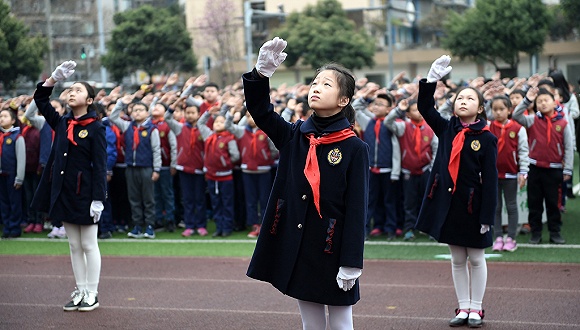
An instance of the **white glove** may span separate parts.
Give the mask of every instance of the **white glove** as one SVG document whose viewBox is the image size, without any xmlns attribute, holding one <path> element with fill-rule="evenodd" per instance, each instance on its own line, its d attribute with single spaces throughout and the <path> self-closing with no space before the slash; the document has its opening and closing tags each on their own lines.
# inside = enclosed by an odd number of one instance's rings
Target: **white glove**
<svg viewBox="0 0 580 330">
<path fill-rule="evenodd" d="M 94 223 L 97 223 L 100 219 L 102 212 L 104 208 L 102 201 L 92 201 L 90 208 L 90 216 L 94 218 L 93 219 Z"/>
<path fill-rule="evenodd" d="M 451 59 L 449 55 L 443 55 L 433 62 L 427 76 L 427 82 L 435 82 L 439 80 L 451 72 L 452 68 L 449 64 Z"/>
<path fill-rule="evenodd" d="M 357 278 L 361 276 L 362 272 L 362 269 L 350 267 L 345 267 L 341 266 L 338 273 L 336 278 L 339 288 L 345 291 L 351 290 L 355 283 Z"/>
<path fill-rule="evenodd" d="M 66 61 L 61 64 L 53 71 L 52 75 L 51 75 L 54 80 L 58 82 L 66 79 L 72 75 L 75 72 L 76 62 L 72 61 Z"/>
<path fill-rule="evenodd" d="M 484 234 L 490 230 L 490 225 L 488 225 L 482 224 L 481 226 L 480 233 L 483 234 Z"/>
<path fill-rule="evenodd" d="M 264 43 L 261 48 L 260 48 L 256 65 L 256 68 L 258 72 L 267 77 L 271 77 L 274 72 L 277 68 L 286 58 L 287 54 L 283 52 L 287 45 L 286 41 L 276 36 L 275 38 Z"/>
</svg>

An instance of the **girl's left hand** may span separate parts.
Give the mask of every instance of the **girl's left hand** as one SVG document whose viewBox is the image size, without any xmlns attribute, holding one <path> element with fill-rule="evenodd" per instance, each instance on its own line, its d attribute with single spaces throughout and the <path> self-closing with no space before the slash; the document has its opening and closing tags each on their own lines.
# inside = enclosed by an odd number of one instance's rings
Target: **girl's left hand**
<svg viewBox="0 0 580 330">
<path fill-rule="evenodd" d="M 480 233 L 483 234 L 484 234 L 490 230 L 490 225 L 482 224 L 481 226 Z"/>
</svg>

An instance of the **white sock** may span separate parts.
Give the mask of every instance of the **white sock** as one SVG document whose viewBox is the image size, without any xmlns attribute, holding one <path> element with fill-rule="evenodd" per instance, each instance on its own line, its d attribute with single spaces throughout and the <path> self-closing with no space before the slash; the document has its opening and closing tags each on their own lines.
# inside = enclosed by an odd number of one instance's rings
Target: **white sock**
<svg viewBox="0 0 580 330">
<path fill-rule="evenodd" d="M 302 320 L 303 326 L 303 330 L 315 330 L 326 329 L 326 320 L 325 305 L 320 304 L 301 300 L 297 300 Z"/>
</svg>

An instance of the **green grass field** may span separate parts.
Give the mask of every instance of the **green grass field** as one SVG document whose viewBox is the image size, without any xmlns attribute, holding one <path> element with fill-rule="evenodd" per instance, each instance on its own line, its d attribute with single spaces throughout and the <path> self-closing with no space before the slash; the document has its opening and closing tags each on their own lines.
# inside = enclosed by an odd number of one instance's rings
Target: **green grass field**
<svg viewBox="0 0 580 330">
<path fill-rule="evenodd" d="M 113 238 L 108 240 L 100 240 L 99 245 L 103 256 L 196 256 L 219 257 L 251 257 L 255 244 L 255 239 L 246 238 L 247 232 L 235 232 L 229 237 L 217 240 L 209 236 L 201 237 L 197 235 L 187 238 L 180 237 L 182 229 L 178 228 L 174 233 L 159 232 L 154 240 L 136 239 L 127 239 L 125 234 L 115 232 Z M 562 233 L 567 242 L 566 245 L 541 244 L 537 246 L 527 245 L 529 235 L 521 235 L 517 236 L 518 248 L 514 253 L 493 253 L 490 248 L 486 251 L 489 261 L 529 262 L 549 262 L 580 263 L 580 197 L 573 199 L 568 199 L 566 207 L 567 211 L 563 215 Z M 435 243 L 423 235 L 417 235 L 417 239 L 412 242 L 405 242 L 400 238 L 388 243 L 385 238 L 374 238 L 368 241 L 365 247 L 365 259 L 421 260 L 433 260 L 445 258 L 449 252 L 446 245 Z M 16 239 L 0 240 L 0 255 L 69 255 L 67 240 L 47 239 L 45 232 L 38 234 L 23 234 L 22 238 Z M 549 238 L 546 226 L 544 225 L 543 242 L 548 242 Z M 213 234 L 215 227 L 211 220 L 208 225 L 209 232 Z M 580 174 L 575 173 L 574 180 L 577 185 Z M 578 155 L 574 161 L 578 162 Z"/>
</svg>

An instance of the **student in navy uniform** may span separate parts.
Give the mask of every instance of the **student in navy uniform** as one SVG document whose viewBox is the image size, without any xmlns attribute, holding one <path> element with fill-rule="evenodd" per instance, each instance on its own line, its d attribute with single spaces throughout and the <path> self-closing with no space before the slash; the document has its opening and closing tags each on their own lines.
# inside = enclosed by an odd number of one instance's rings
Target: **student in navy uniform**
<svg viewBox="0 0 580 330">
<path fill-rule="evenodd" d="M 127 95 L 119 100 L 109 118 L 112 123 L 119 127 L 124 136 L 125 144 L 125 161 L 127 165 L 126 174 L 127 188 L 134 228 L 126 236 L 133 238 L 144 238 L 155 239 L 154 227 L 155 221 L 155 213 L 154 184 L 158 179 L 161 166 L 161 158 L 159 132 L 150 119 L 147 105 L 141 102 L 134 103 L 131 114 L 133 120 L 130 122 L 120 119 L 120 113 L 131 101 L 132 95 Z"/>
<path fill-rule="evenodd" d="M 38 83 L 34 98 L 36 104 L 50 126 L 55 132 L 55 138 L 49 159 L 32 203 L 32 207 L 47 212 L 51 218 L 63 222 L 68 236 L 73 271 L 77 287 L 71 295 L 72 300 L 64 306 L 64 311 L 91 311 L 99 306 L 97 296 L 101 265 L 101 256 L 97 241 L 98 225 L 106 195 L 106 161 L 107 155 L 106 148 L 105 129 L 98 117 L 93 106 L 95 95 L 94 89 L 87 82 L 77 82 L 72 85 L 68 93 L 68 104 L 73 111 L 64 116 L 59 115 L 48 101 L 55 84 L 71 76 L 76 66 L 75 61 L 67 61 L 59 65 L 45 82 Z"/>
<path fill-rule="evenodd" d="M 257 124 L 272 140 L 280 152 L 278 169 L 254 253 L 247 272 L 250 277 L 270 283 L 282 293 L 297 299 L 303 323 L 303 329 L 326 329 L 325 309 L 328 305 L 330 329 L 353 329 L 352 306 L 361 298 L 358 277 L 362 274 L 366 215 L 368 204 L 369 154 L 368 145 L 355 136 L 353 131 L 354 111 L 350 103 L 354 94 L 355 80 L 351 73 L 340 65 L 330 64 L 317 70 L 308 95 L 309 106 L 316 112 L 307 120 L 290 123 L 275 112 L 269 96 L 269 78 L 285 58 L 286 41 L 277 37 L 261 46 L 255 70 L 242 75 L 248 110 Z"/>
<path fill-rule="evenodd" d="M 385 126 L 385 118 L 393 106 L 392 99 L 386 94 L 382 93 L 373 98 L 378 87 L 370 88 L 366 95 L 353 101 L 353 107 L 356 111 L 356 120 L 363 131 L 362 138 L 369 145 L 370 153 L 370 179 L 368 216 L 366 225 L 369 236 L 374 237 L 386 234 L 389 241 L 396 237 L 397 222 L 397 201 L 398 197 L 395 182 L 399 180 L 401 166 L 400 148 L 398 138 Z M 374 219 L 371 230 L 371 218 Z"/>
<path fill-rule="evenodd" d="M 113 219 L 111 196 L 110 194 L 111 188 L 110 184 L 113 176 L 113 169 L 117 160 L 117 140 L 116 135 L 112 127 L 113 125 L 106 116 L 106 109 L 100 104 L 95 104 L 98 115 L 106 129 L 107 155 L 107 197 L 104 203 L 104 208 L 99 225 L 99 239 L 107 239 L 112 238 L 112 234 L 116 229 Z"/>
<path fill-rule="evenodd" d="M 439 145 L 418 218 L 416 228 L 430 235 L 439 242 L 448 244 L 451 253 L 452 275 L 459 306 L 456 310 L 455 317 L 449 322 L 449 326 L 459 326 L 467 324 L 471 327 L 481 327 L 484 314 L 482 305 L 487 279 L 487 269 L 484 249 L 492 245 L 492 235 L 489 230 L 494 221 L 497 202 L 497 182 L 498 174 L 496 166 L 497 152 L 497 139 L 489 130 L 485 119 L 484 100 L 480 92 L 470 87 L 459 90 L 452 106 L 455 115 L 445 120 L 435 108 L 434 94 L 439 80 L 451 71 L 449 56 L 443 55 L 433 63 L 426 79 L 421 80 L 419 85 L 418 108 L 422 116 L 439 138 Z M 471 265 L 471 274 L 469 274 L 468 260 Z"/>
<path fill-rule="evenodd" d="M 528 203 L 529 211 L 528 220 L 531 230 L 530 244 L 538 244 L 542 242 L 542 216 L 545 202 L 550 242 L 556 244 L 566 244 L 560 232 L 562 224 L 560 208 L 563 191 L 563 182 L 571 177 L 573 170 L 573 134 L 561 107 L 556 101 L 553 95 L 546 89 L 534 87 L 528 90 L 524 99 L 515 109 L 512 118 L 521 125 L 527 128 L 529 145 L 529 158 L 530 162 L 528 180 Z M 536 114 L 523 115 L 524 110 L 533 103 Z"/>
<path fill-rule="evenodd" d="M 26 163 L 26 148 L 24 138 L 20 133 L 19 122 L 14 111 L 10 109 L 0 110 L 0 218 L 4 224 L 2 238 L 15 238 L 21 236 L 22 206 L 22 185 L 24 180 Z"/>
</svg>

